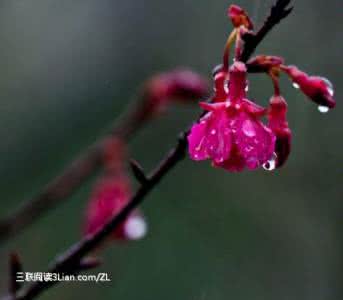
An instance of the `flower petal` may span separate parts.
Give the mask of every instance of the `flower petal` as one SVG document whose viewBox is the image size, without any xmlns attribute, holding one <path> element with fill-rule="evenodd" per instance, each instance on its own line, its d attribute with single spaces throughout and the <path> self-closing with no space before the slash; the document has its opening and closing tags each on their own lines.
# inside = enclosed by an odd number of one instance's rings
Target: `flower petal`
<svg viewBox="0 0 343 300">
<path fill-rule="evenodd" d="M 191 157 L 191 159 L 196 160 L 204 160 L 209 158 L 208 152 L 204 142 L 206 137 L 207 128 L 207 124 L 205 120 L 201 120 L 199 124 L 195 124 L 192 128 L 190 133 L 188 136 L 189 153 Z"/>
<path fill-rule="evenodd" d="M 242 99 L 243 106 L 245 110 L 248 114 L 254 115 L 256 117 L 261 117 L 265 115 L 267 111 L 267 109 L 253 102 L 248 99 L 244 98 L 245 99 Z"/>
<path fill-rule="evenodd" d="M 233 145 L 228 159 L 223 162 L 219 164 L 214 164 L 215 166 L 223 168 L 231 172 L 240 172 L 244 169 L 245 165 L 245 161 L 244 157 L 240 154 L 236 145 Z"/>
<path fill-rule="evenodd" d="M 239 151 L 244 158 L 246 163 L 246 167 L 251 170 L 257 168 L 270 159 L 274 151 L 275 140 L 275 136 L 270 129 L 263 125 L 263 123 L 243 112 L 241 112 L 233 124 L 234 137 L 234 141 Z"/>
<path fill-rule="evenodd" d="M 225 110 L 220 110 L 216 111 L 210 112 L 201 119 L 199 124 L 196 124 L 192 127 L 191 132 L 188 137 L 190 157 L 194 160 L 202 160 L 210 158 L 215 162 L 218 163 L 222 162 L 228 158 L 231 148 L 231 132 L 229 127 L 229 122 L 227 114 Z"/>
</svg>

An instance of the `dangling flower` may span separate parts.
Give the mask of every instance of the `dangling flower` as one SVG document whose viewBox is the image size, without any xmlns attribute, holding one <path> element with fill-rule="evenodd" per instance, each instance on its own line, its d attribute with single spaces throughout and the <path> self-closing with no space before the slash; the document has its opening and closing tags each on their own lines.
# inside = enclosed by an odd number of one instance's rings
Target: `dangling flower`
<svg viewBox="0 0 343 300">
<path fill-rule="evenodd" d="M 222 167 L 231 171 L 241 171 L 246 167 L 252 170 L 257 168 L 270 159 L 274 150 L 275 136 L 270 129 L 263 124 L 259 119 L 267 112 L 263 108 L 246 99 L 246 68 L 244 64 L 240 62 L 235 62 L 230 69 L 230 78 L 227 97 L 218 102 L 211 104 L 205 103 L 201 103 L 202 108 L 208 111 L 198 124 L 193 126 L 188 137 L 190 155 L 192 159 L 197 160 L 211 159 L 215 166 Z"/>
<path fill-rule="evenodd" d="M 310 76 L 296 67 L 294 66 L 281 66 L 282 70 L 286 72 L 292 80 L 295 87 L 299 87 L 303 93 L 307 96 L 314 102 L 320 106 L 323 110 L 327 110 L 335 107 L 336 103 L 333 97 L 334 93 L 333 87 L 331 83 L 328 79 L 322 77 L 316 76 Z"/>
<path fill-rule="evenodd" d="M 289 155 L 291 148 L 291 131 L 288 125 L 286 116 L 287 112 L 287 103 L 280 93 L 279 81 L 280 69 L 284 61 L 281 57 L 263 55 L 259 55 L 249 60 L 247 64 L 250 72 L 264 72 L 268 74 L 272 80 L 274 88 L 274 95 L 271 97 L 268 112 L 268 127 L 272 130 L 276 137 L 275 148 L 275 154 L 270 161 L 266 162 L 263 166 L 266 170 L 272 170 L 281 167 L 286 161 Z"/>
<path fill-rule="evenodd" d="M 84 234 L 93 234 L 100 229 L 123 209 L 128 203 L 131 198 L 131 184 L 125 169 L 124 164 L 126 156 L 126 148 L 124 143 L 118 139 L 108 139 L 104 144 L 104 152 L 103 159 L 105 171 L 95 184 L 91 194 L 89 202 L 86 209 L 84 227 Z M 115 239 L 136 240 L 144 237 L 147 230 L 147 226 L 144 217 L 139 210 L 136 210 L 130 214 L 122 224 L 112 233 L 111 237 Z"/>
<path fill-rule="evenodd" d="M 228 10 L 228 15 L 234 27 L 225 44 L 223 56 L 223 64 L 215 68 L 214 75 L 214 94 L 210 99 L 210 103 L 199 103 L 206 112 L 198 123 L 193 126 L 188 136 L 189 150 L 190 157 L 196 161 L 210 159 L 214 166 L 221 167 L 231 171 L 240 171 L 246 168 L 252 170 L 261 166 L 269 170 L 282 166 L 286 161 L 290 153 L 292 135 L 286 118 L 287 108 L 287 103 L 280 93 L 279 78 L 281 71 L 285 72 L 301 90 L 317 104 L 320 111 L 325 112 L 334 107 L 333 90 L 332 86 L 327 79 L 316 76 L 310 76 L 293 66 L 285 66 L 283 58 L 277 56 L 259 55 L 251 59 L 245 64 L 240 61 L 245 59 L 244 52 L 249 37 L 256 37 L 259 33 L 253 33 L 253 24 L 245 11 L 237 5 L 231 5 Z M 271 77 L 274 87 L 274 95 L 270 100 L 270 104 L 267 110 L 246 98 L 246 93 L 248 86 L 246 75 L 247 71 L 254 73 L 264 72 Z M 229 57 L 231 46 L 235 43 L 234 61 L 230 68 Z M 269 123 L 265 126 L 260 119 L 266 115 Z M 291 8 L 284 12 L 289 13 Z"/>
</svg>

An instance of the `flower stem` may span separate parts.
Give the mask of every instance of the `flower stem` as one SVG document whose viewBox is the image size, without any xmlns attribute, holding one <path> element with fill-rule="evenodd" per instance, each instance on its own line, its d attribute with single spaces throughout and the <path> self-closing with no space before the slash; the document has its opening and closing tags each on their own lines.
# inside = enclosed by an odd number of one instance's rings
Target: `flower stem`
<svg viewBox="0 0 343 300">
<path fill-rule="evenodd" d="M 229 62 L 230 50 L 231 46 L 234 41 L 235 37 L 236 38 L 237 31 L 235 28 L 230 34 L 226 42 L 224 50 L 223 59 L 223 68 L 224 70 L 228 70 L 229 66 Z"/>
</svg>

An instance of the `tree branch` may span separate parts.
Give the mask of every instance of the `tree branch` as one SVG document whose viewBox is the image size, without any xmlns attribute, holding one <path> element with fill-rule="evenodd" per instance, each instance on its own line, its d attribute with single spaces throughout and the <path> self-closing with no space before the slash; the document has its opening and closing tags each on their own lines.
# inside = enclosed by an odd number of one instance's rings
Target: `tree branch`
<svg viewBox="0 0 343 300">
<path fill-rule="evenodd" d="M 179 141 L 175 148 L 172 149 L 166 157 L 152 173 L 147 178 L 144 185 L 139 188 L 128 204 L 124 207 L 122 211 L 109 222 L 99 231 L 93 235 L 87 237 L 75 244 L 53 262 L 52 267 L 46 272 L 53 273 L 76 274 L 80 272 L 80 262 L 84 256 L 96 248 L 130 213 L 136 207 L 145 199 L 145 197 L 159 182 L 178 162 L 184 158 L 187 146 L 186 139 L 186 132 L 180 136 Z M 26 289 L 18 293 L 15 299 L 20 300 L 24 300 L 32 299 L 50 287 L 59 282 L 55 281 L 48 282 L 37 282 L 31 285 Z M 7 300 L 11 298 L 3 298 Z"/>
<path fill-rule="evenodd" d="M 14 252 L 12 252 L 9 257 L 9 284 L 9 294 L 11 295 L 15 295 L 17 291 L 21 288 L 22 284 L 22 282 L 17 280 L 18 273 L 22 272 L 23 268 L 18 254 Z"/>
<path fill-rule="evenodd" d="M 124 114 L 110 132 L 103 138 L 99 140 L 78 157 L 57 177 L 50 183 L 37 195 L 27 201 L 13 213 L 6 218 L 0 221 L 0 241 L 6 240 L 37 219 L 45 212 L 51 208 L 64 201 L 70 196 L 102 165 L 102 161 L 104 150 L 109 139 L 113 138 L 128 139 L 149 120 L 159 114 L 164 105 L 174 99 L 185 100 L 187 101 L 204 97 L 208 94 L 206 81 L 199 75 L 187 69 L 177 69 L 167 72 L 158 74 L 150 78 L 143 86 L 141 93 L 140 101 L 129 108 L 128 113 Z"/>
<path fill-rule="evenodd" d="M 102 163 L 102 159 L 104 144 L 109 138 L 118 137 L 126 140 L 132 136 L 143 124 L 145 120 L 142 108 L 144 104 L 144 97 L 141 103 L 131 108 L 129 112 L 122 116 L 118 123 L 110 130 L 109 134 L 92 145 L 84 152 L 77 157 L 68 167 L 63 170 L 61 174 L 54 179 L 37 195 L 30 199 L 23 201 L 23 204 L 7 217 L 0 221 L 0 242 L 2 242 L 19 232 L 28 225 L 32 223 L 48 210 L 63 202 L 77 190 L 87 179 L 98 170 Z"/>
<path fill-rule="evenodd" d="M 270 14 L 266 19 L 263 25 L 258 31 L 257 33 L 247 33 L 242 37 L 245 42 L 245 46 L 241 58 L 243 62 L 246 62 L 254 52 L 256 48 L 265 37 L 273 28 L 276 25 L 283 19 L 287 17 L 292 11 L 294 7 L 287 8 L 291 1 L 292 0 L 278 0 L 275 4 L 271 9 Z"/>
</svg>

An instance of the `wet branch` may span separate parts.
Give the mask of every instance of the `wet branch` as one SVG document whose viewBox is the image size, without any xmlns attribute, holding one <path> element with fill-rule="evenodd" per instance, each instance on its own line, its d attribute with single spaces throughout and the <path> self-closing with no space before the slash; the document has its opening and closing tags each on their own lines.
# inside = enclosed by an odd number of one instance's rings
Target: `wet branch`
<svg viewBox="0 0 343 300">
<path fill-rule="evenodd" d="M 0 221 L 0 242 L 3 242 L 15 235 L 32 223 L 37 220 L 45 213 L 49 210 L 66 201 L 68 197 L 72 196 L 84 182 L 88 179 L 101 167 L 103 151 L 105 142 L 112 138 L 117 137 L 127 140 L 143 125 L 146 120 L 144 113 L 145 98 L 143 96 L 141 100 L 137 105 L 130 108 L 128 112 L 123 115 L 106 136 L 96 142 L 77 157 L 55 178 L 35 196 L 22 202 L 22 205 L 8 216 Z"/>
<path fill-rule="evenodd" d="M 293 7 L 288 8 L 289 4 L 290 4 L 291 0 L 278 0 L 272 7 L 269 15 L 264 23 L 260 29 L 255 33 L 246 33 L 243 37 L 245 42 L 245 46 L 241 57 L 243 62 L 246 62 L 254 52 L 256 48 L 265 37 L 272 29 L 276 25 L 283 19 L 287 17 L 292 11 Z"/>
<path fill-rule="evenodd" d="M 185 133 L 180 136 L 178 143 L 161 162 L 157 168 L 147 177 L 145 183 L 137 191 L 129 203 L 125 206 L 123 210 L 109 222 L 99 231 L 93 235 L 88 236 L 68 249 L 65 253 L 56 258 L 51 267 L 47 272 L 52 273 L 77 274 L 81 271 L 80 262 L 86 255 L 102 243 L 106 238 L 130 213 L 136 207 L 145 199 L 145 197 L 159 182 L 178 162 L 184 158 L 187 146 Z M 21 300 L 25 300 L 32 299 L 53 285 L 57 283 L 57 281 L 51 281 L 49 282 L 38 282 L 34 283 L 18 293 L 14 299 Z M 9 295 L 6 299 L 12 299 Z"/>
</svg>

